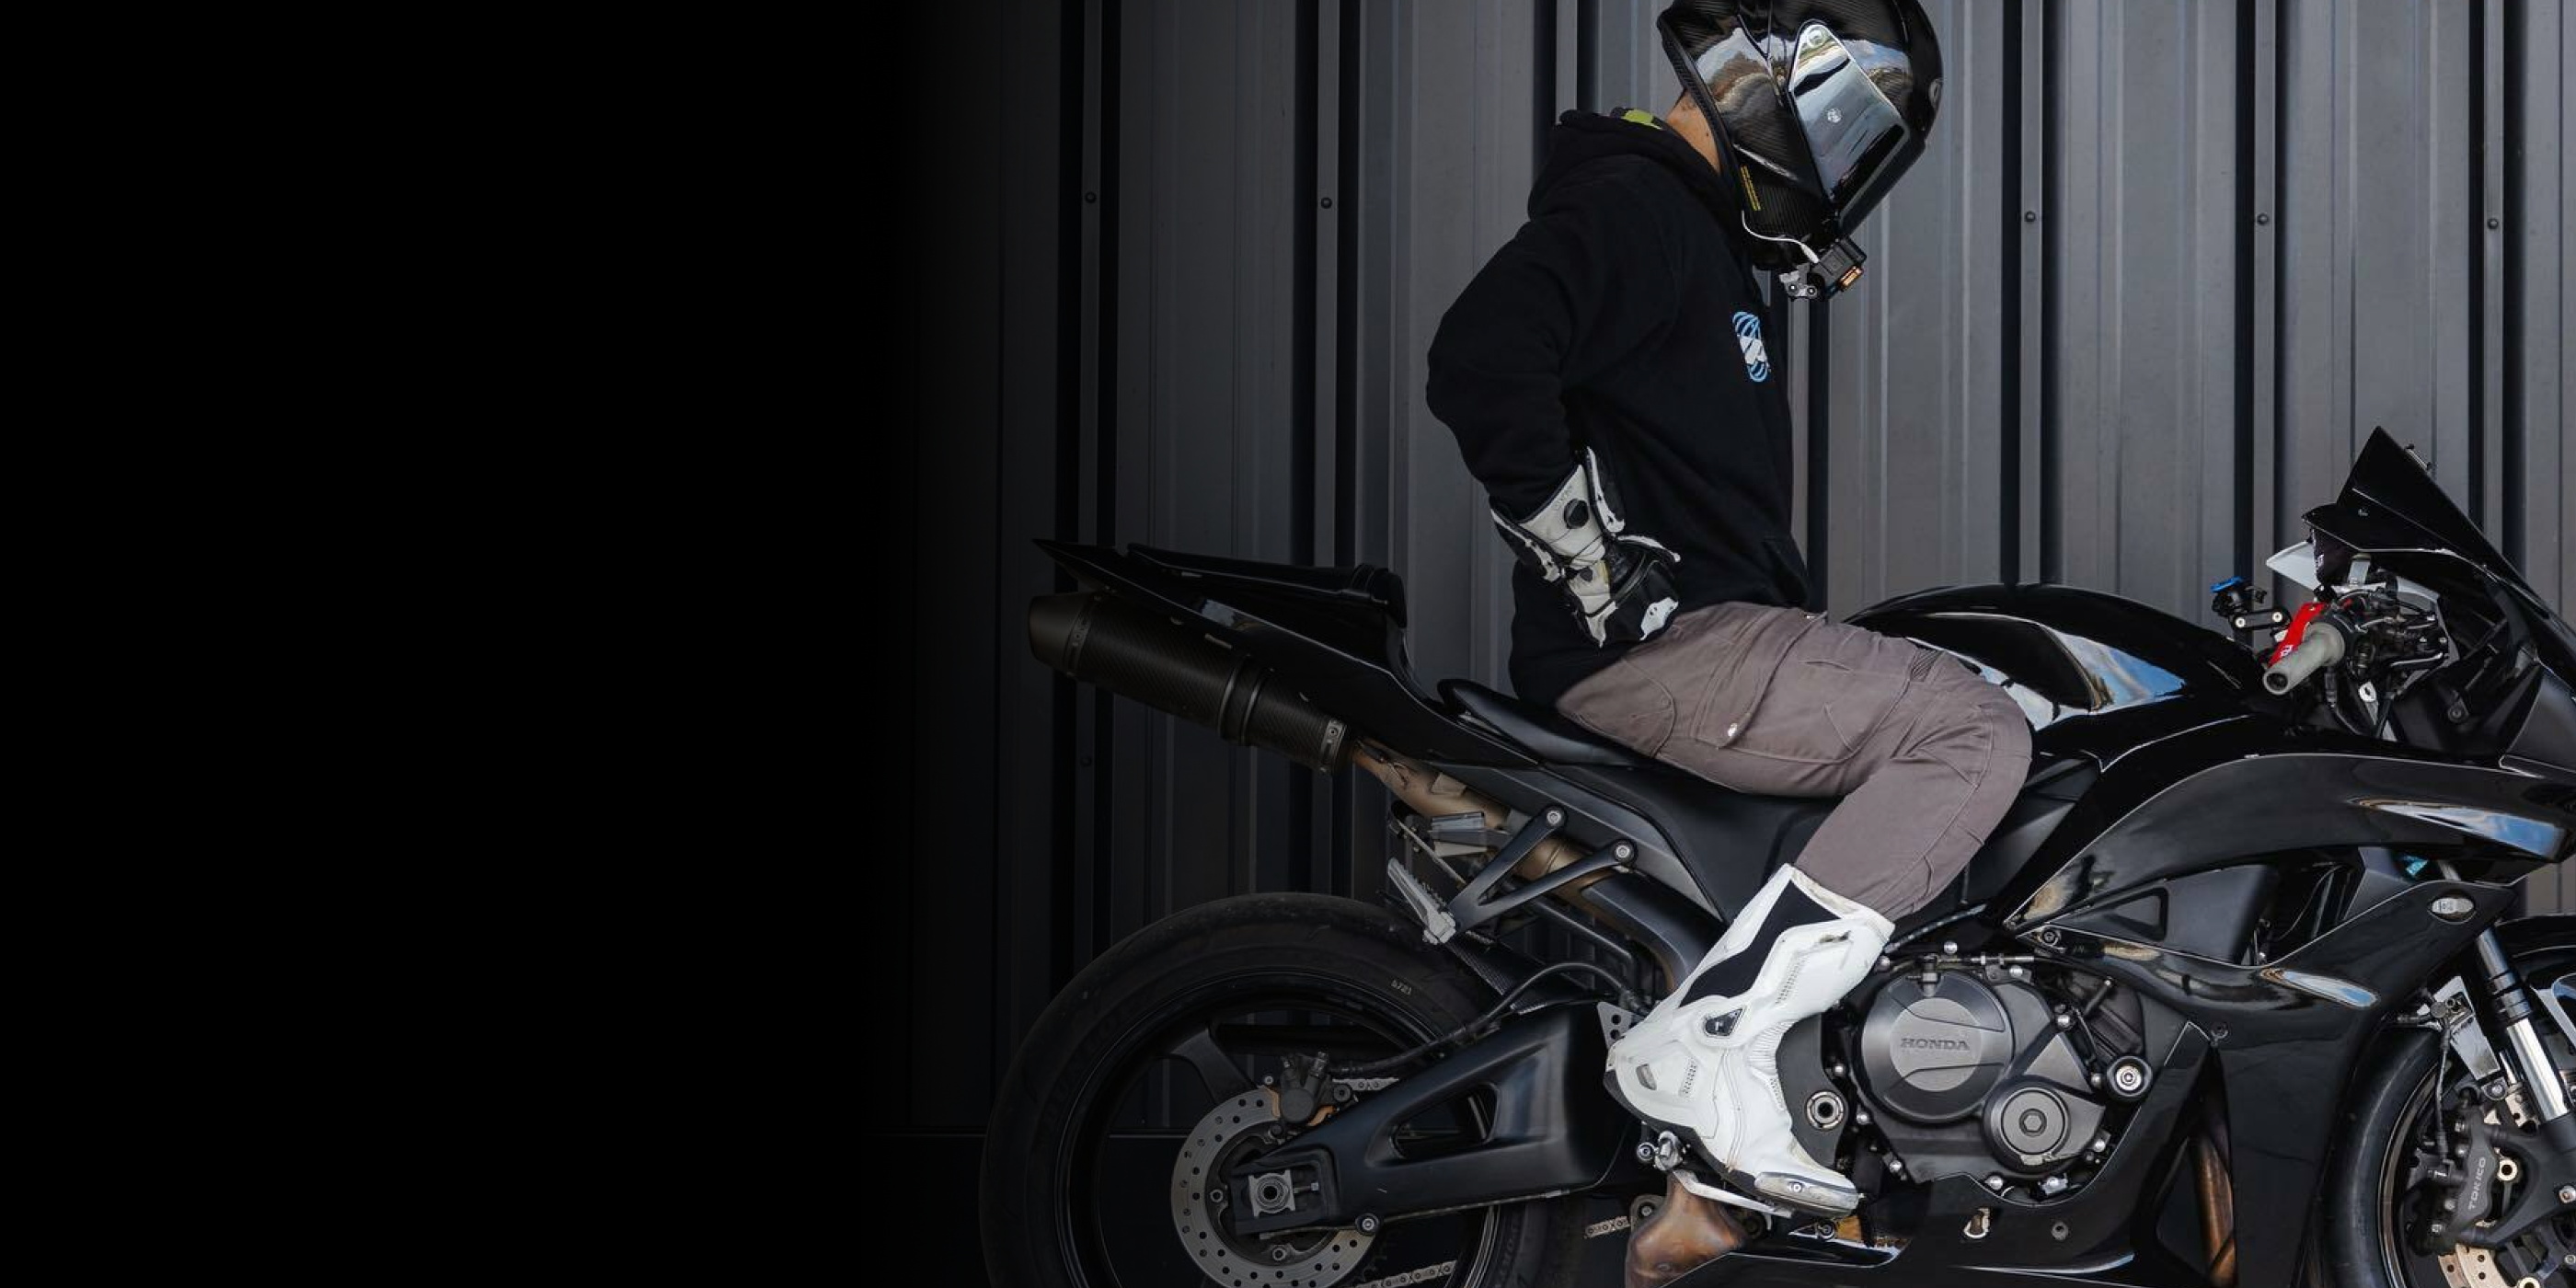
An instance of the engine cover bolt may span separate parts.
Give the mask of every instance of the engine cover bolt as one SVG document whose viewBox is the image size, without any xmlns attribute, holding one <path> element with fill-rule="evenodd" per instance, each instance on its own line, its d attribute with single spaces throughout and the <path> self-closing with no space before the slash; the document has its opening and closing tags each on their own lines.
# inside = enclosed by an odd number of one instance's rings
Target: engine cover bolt
<svg viewBox="0 0 2576 1288">
<path fill-rule="evenodd" d="M 2576 1204 L 2576 1185 L 2562 1185 L 2557 1192 L 2557 1197 L 2562 1204 Z"/>
<path fill-rule="evenodd" d="M 2142 1097 L 2151 1082 L 2151 1070 L 2143 1059 L 2132 1055 L 2122 1057 L 2112 1063 L 2108 1076 L 2108 1085 L 2113 1092 L 2124 1099 L 2136 1099 Z"/>
<path fill-rule="evenodd" d="M 1987 1187 L 1994 1191 L 2000 1192 L 2005 1188 L 2006 1180 L 2001 1174 L 1991 1174 L 1986 1180 Z"/>
<path fill-rule="evenodd" d="M 1810 1097 L 1805 1107 L 1806 1116 L 1810 1124 L 1817 1129 L 1831 1131 L 1841 1126 L 1846 1112 L 1846 1105 L 1842 1098 L 1832 1090 L 1818 1092 Z"/>
</svg>

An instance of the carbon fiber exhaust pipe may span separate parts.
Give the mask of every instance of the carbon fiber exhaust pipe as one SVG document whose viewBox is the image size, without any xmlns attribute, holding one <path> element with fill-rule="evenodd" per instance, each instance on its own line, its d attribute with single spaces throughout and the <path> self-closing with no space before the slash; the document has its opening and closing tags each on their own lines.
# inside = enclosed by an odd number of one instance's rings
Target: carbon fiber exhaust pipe
<svg viewBox="0 0 2576 1288">
<path fill-rule="evenodd" d="M 1267 748 L 1315 770 L 1336 771 L 1348 763 L 1347 726 L 1283 684 L 1273 684 L 1270 671 L 1254 660 L 1184 626 L 1106 593 L 1094 591 L 1040 597 L 1032 601 L 1028 622 L 1032 652 L 1043 663 L 1074 678 L 1215 730 L 1230 742 Z"/>
</svg>

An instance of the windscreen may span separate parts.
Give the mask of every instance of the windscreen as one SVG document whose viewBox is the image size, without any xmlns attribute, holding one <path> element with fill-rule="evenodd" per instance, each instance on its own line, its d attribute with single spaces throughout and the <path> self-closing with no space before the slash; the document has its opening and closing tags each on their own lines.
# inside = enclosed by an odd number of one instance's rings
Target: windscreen
<svg viewBox="0 0 2576 1288">
<path fill-rule="evenodd" d="M 2383 430 L 2374 430 L 2335 502 L 2309 511 L 2305 517 L 2318 536 L 2321 553 L 2330 539 L 2352 553 L 2373 555 L 2375 564 L 2406 567 L 2413 552 L 2441 551 L 2473 565 L 2513 592 L 2533 646 L 2543 663 L 2568 683 L 2576 686 L 2576 635 L 2438 485 L 2420 463 Z M 2413 575 L 2432 579 L 2431 561 L 2416 557 Z"/>
<path fill-rule="evenodd" d="M 2489 574 L 2530 593 L 2528 583 L 2438 485 L 2420 463 L 2383 430 L 2374 430 L 2352 469 L 2337 501 L 2307 514 L 2311 525 L 2359 554 L 2442 549 L 2478 565 Z"/>
</svg>

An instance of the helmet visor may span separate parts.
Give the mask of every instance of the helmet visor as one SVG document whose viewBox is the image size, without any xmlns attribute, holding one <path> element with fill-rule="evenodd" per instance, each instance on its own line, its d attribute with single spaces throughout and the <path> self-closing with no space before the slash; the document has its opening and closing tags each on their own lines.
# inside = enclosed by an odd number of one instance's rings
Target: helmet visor
<svg viewBox="0 0 2576 1288">
<path fill-rule="evenodd" d="M 1812 156 L 1823 194 L 1848 228 L 1904 167 L 1896 164 L 1909 134 L 1901 115 L 1842 42 L 1821 22 L 1808 22 L 1799 33 L 1788 80 L 1789 95 Z"/>
</svg>

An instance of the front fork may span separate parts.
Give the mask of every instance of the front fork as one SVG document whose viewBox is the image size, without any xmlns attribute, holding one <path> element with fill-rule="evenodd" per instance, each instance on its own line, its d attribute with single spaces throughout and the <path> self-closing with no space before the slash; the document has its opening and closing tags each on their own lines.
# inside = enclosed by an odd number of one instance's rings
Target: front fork
<svg viewBox="0 0 2576 1288">
<path fill-rule="evenodd" d="M 2441 991 L 2452 1004 L 2431 1022 L 2442 1030 L 2442 1040 L 2458 1050 L 2473 1078 L 2489 1079 L 2482 1092 L 2495 1101 L 2520 1090 L 2525 1107 L 2538 1123 L 2540 1141 L 2524 1150 L 2526 1175 L 2503 1210 L 2484 1218 L 2489 1203 L 2484 1156 L 2492 1149 L 2486 1128 L 2473 1119 L 2463 1119 L 2470 1138 L 2453 1155 L 2466 1166 L 2455 1170 L 2442 1161 L 2448 1189 L 2468 1184 L 2474 1210 L 2457 1223 L 2446 1222 L 2449 1198 L 2422 1233 L 2428 1252 L 2446 1242 L 2490 1250 L 2506 1248 L 2562 1211 L 2576 1207 L 2576 1114 L 2539 1031 L 2540 1012 L 2492 926 L 2474 940 L 2486 992 L 2505 1035 L 2507 1051 L 2493 1051 L 2466 996 L 2452 996 L 2457 982 Z M 2566 1256 L 2576 1266 L 2576 1252 L 2543 1248 L 2544 1257 Z M 2435 1114 L 2450 1113 L 2437 1081 Z M 2496 1179 L 2503 1178 L 2503 1163 L 2497 1163 Z"/>
<path fill-rule="evenodd" d="M 2493 927 L 2487 928 L 2474 943 L 2488 993 L 2514 1056 L 2505 1076 L 2518 1079 L 2529 1097 L 2532 1113 L 2540 1121 L 2542 1137 L 2551 1149 L 2563 1154 L 2576 1155 L 2576 1112 L 2572 1112 L 2566 1088 L 2554 1069 L 2538 1028 L 2539 1010 Z"/>
</svg>

